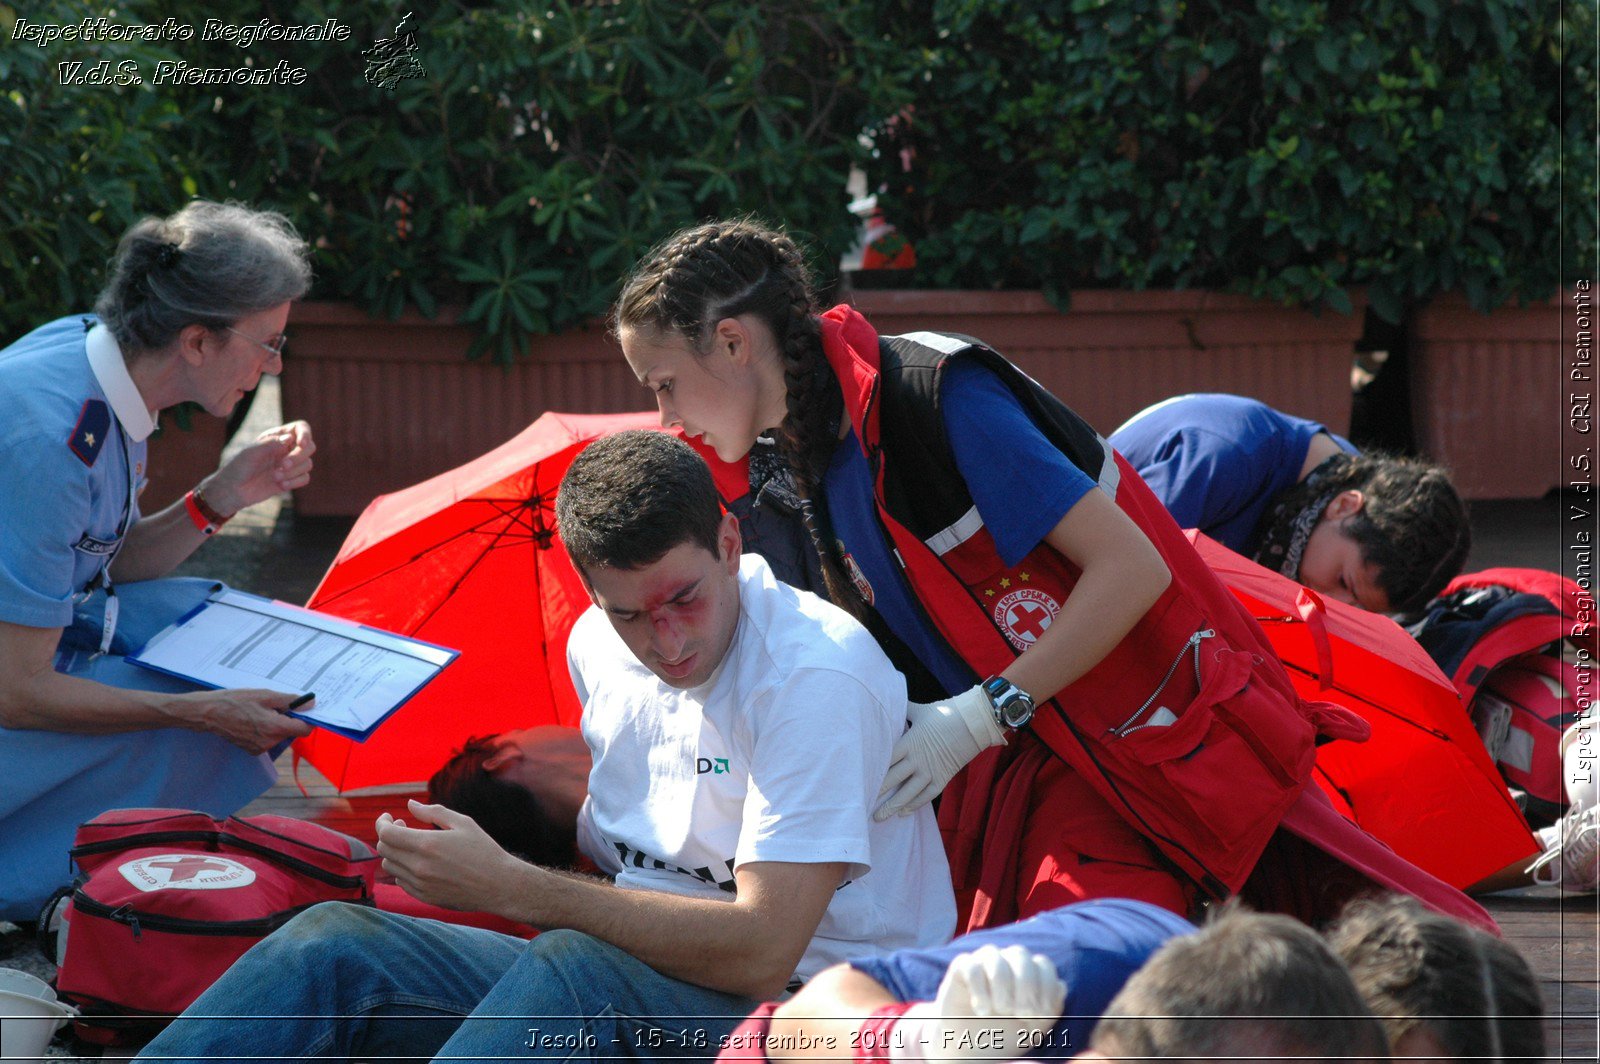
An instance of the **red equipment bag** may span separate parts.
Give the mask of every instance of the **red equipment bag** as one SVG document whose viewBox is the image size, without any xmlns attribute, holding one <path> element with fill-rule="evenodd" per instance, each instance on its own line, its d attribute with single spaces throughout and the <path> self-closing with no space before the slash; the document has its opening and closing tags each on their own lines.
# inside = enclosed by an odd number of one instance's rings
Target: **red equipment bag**
<svg viewBox="0 0 1600 1064">
<path fill-rule="evenodd" d="M 1407 628 L 1456 685 L 1485 746 L 1533 827 L 1555 822 L 1568 805 L 1559 747 L 1563 732 L 1596 702 L 1595 670 L 1577 666 L 1600 655 L 1600 631 L 1595 624 L 1595 599 L 1583 587 L 1557 573 L 1521 568 L 1500 568 L 1459 575 L 1426 607 L 1422 616 Z"/>
<path fill-rule="evenodd" d="M 1568 806 L 1560 745 L 1564 731 L 1581 716 L 1578 698 L 1583 678 L 1574 662 L 1546 653 L 1521 655 L 1492 670 L 1479 689 L 1471 707 L 1473 719 L 1505 779 L 1535 801 L 1549 807 L 1543 819 L 1552 819 Z"/>
<path fill-rule="evenodd" d="M 152 1038 L 206 989 L 252 945 L 312 905 L 333 899 L 372 905 L 379 859 L 365 843 L 317 824 L 274 815 L 219 820 L 200 812 L 159 809 L 126 809 L 107 812 L 79 827 L 71 855 L 84 874 L 72 893 L 63 955 L 57 981 L 59 996 L 82 1011 L 74 1029 L 81 1039 L 105 1046 Z"/>
</svg>

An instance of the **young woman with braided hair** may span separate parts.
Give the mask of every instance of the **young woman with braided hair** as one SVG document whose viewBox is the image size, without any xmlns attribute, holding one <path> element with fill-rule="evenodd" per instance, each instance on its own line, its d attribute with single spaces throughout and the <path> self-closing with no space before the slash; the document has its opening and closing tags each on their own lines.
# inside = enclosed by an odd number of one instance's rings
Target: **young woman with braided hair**
<svg viewBox="0 0 1600 1064">
<path fill-rule="evenodd" d="M 1272 409 L 1257 400 L 1227 394 L 1190 394 L 1159 402 L 1129 419 L 1108 438 L 1185 529 L 1191 527 L 1330 598 L 1382 613 L 1409 613 L 1420 609 L 1461 571 L 1471 546 L 1467 509 L 1443 469 L 1417 459 L 1378 453 L 1364 454 L 1317 423 Z"/>
<path fill-rule="evenodd" d="M 1333 706 L 1301 702 L 1254 620 L 1216 579 L 1139 476 L 1081 419 L 978 340 L 928 331 L 882 338 L 849 306 L 818 313 L 800 248 L 782 233 L 740 219 L 686 229 L 651 251 L 624 284 L 614 324 L 626 358 L 637 378 L 655 393 L 663 423 L 705 443 L 725 462 L 743 462 L 763 436 L 774 436 L 786 467 L 762 476 L 788 480 L 822 560 L 830 598 L 875 625 L 912 680 L 908 730 L 894 750 L 877 816 L 905 813 L 943 793 L 939 816 L 969 930 L 1087 898 L 1121 895 L 1186 913 L 1203 901 L 1239 891 L 1312 919 L 1373 880 L 1474 920 L 1488 920 L 1468 899 L 1406 864 L 1338 816 L 1308 781 L 1317 735 L 1359 737 L 1363 726 Z M 1275 841 L 1280 823 L 1313 845 Z M 1329 848 L 1361 869 L 1341 876 Z"/>
<path fill-rule="evenodd" d="M 1545 1057 L 1542 996 L 1538 980 L 1526 960 L 1506 941 L 1423 909 L 1407 898 L 1389 896 L 1359 900 L 1349 907 L 1327 934 L 1332 948 L 1346 964 L 1360 994 L 1385 1027 L 1394 1059 L 1500 1061 L 1535 1060 Z"/>
</svg>

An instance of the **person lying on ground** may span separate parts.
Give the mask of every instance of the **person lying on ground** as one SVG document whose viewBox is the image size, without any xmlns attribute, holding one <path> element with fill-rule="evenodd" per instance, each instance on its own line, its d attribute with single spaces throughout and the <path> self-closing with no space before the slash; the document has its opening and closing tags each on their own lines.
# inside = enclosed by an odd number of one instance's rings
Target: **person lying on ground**
<svg viewBox="0 0 1600 1064">
<path fill-rule="evenodd" d="M 277 426 L 234 453 L 180 501 L 147 515 L 138 501 L 148 476 L 147 445 L 160 411 L 188 401 L 224 418 L 263 375 L 279 373 L 289 306 L 311 283 L 307 246 L 280 214 L 197 200 L 168 218 L 144 218 L 123 234 L 93 314 L 72 315 L 39 327 L 0 352 L 0 779 L 0 920 L 33 921 L 47 898 L 72 877 L 67 854 L 78 825 L 111 808 L 162 805 L 228 815 L 270 787 L 277 775 L 265 753 L 309 731 L 309 725 L 283 712 L 294 696 L 269 690 L 213 690 L 129 664 L 124 657 L 205 600 L 219 585 L 197 578 L 166 577 L 238 511 L 309 482 L 315 445 L 304 421 Z"/>
<path fill-rule="evenodd" d="M 470 817 L 503 849 L 541 866 L 558 868 L 572 867 L 578 859 L 577 836 L 580 811 L 587 796 L 587 780 L 593 764 L 590 751 L 578 729 L 556 725 L 545 725 L 482 737 L 472 737 L 428 780 L 427 802 L 441 805 Z"/>
<path fill-rule="evenodd" d="M 1110 443 L 1136 470 L 1183 528 L 1196 528 L 1226 546 L 1330 598 L 1376 612 L 1399 613 L 1420 608 L 1462 570 L 1471 544 L 1467 510 L 1443 468 L 1414 459 L 1384 454 L 1365 454 L 1318 423 L 1279 412 L 1256 400 L 1227 394 L 1190 394 L 1166 400 L 1137 413 L 1109 436 Z"/>
<path fill-rule="evenodd" d="M 1098 899 L 1058 908 L 1019 922 L 967 934 L 942 947 L 900 950 L 885 956 L 859 958 L 824 971 L 786 1002 L 770 1002 L 754 1013 L 724 1044 L 719 1059 L 782 1062 L 851 1059 L 1005 1059 L 1026 1055 L 1060 1061 L 1083 1049 L 1098 1017 L 1129 976 L 1167 939 L 1195 931 L 1191 923 L 1159 907 L 1127 899 Z"/>
<path fill-rule="evenodd" d="M 214 1060 L 243 1052 L 279 1058 L 303 1055 L 582 1058 L 703 1056 L 753 1008 L 833 964 L 866 954 L 948 941 L 955 919 L 949 873 L 931 813 L 875 823 L 871 809 L 903 720 L 904 682 L 862 628 L 840 610 L 776 581 L 759 557 L 741 558 L 736 518 L 722 514 L 710 471 L 683 441 L 654 431 L 623 433 L 594 442 L 572 462 L 559 489 L 556 510 L 563 541 L 595 604 L 573 627 L 567 651 L 593 762 L 587 817 L 598 849 L 614 856 L 615 883 L 540 868 L 509 855 L 469 818 L 440 806 L 412 803 L 415 826 L 380 816 L 378 848 L 386 871 L 419 900 L 453 909 L 484 911 L 549 930 L 530 941 L 338 903 L 313 907 L 253 948 L 144 1051 L 150 1057 Z"/>
</svg>

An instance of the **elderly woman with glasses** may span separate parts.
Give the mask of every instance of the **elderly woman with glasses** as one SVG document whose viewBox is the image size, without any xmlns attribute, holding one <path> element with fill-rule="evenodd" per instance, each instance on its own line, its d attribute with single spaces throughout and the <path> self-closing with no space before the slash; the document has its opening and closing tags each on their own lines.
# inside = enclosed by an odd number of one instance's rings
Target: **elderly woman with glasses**
<svg viewBox="0 0 1600 1064">
<path fill-rule="evenodd" d="M 179 502 L 151 515 L 140 512 L 139 494 L 146 477 L 146 445 L 160 410 L 188 401 L 224 417 L 263 374 L 280 372 L 288 305 L 308 290 L 310 270 L 306 245 L 282 216 L 229 204 L 193 202 L 167 219 L 145 218 L 123 235 L 93 315 L 74 315 L 43 325 L 0 351 L 0 781 L 0 919 L 32 921 L 49 894 L 69 877 L 67 856 L 76 825 L 110 808 L 166 805 L 229 814 L 270 786 L 276 776 L 268 753 L 309 728 L 283 711 L 292 696 L 265 690 L 205 690 L 125 662 L 147 639 L 203 600 L 218 585 L 198 579 L 162 579 L 237 511 L 309 481 L 314 446 L 309 427 L 300 421 L 270 430 L 224 462 Z"/>
</svg>

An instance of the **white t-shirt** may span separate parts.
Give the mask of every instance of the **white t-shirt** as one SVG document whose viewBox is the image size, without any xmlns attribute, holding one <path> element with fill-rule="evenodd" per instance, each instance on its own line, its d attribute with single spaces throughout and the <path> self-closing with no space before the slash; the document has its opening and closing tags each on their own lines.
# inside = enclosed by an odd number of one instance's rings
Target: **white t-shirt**
<svg viewBox="0 0 1600 1064">
<path fill-rule="evenodd" d="M 778 581 L 760 556 L 744 555 L 740 568 L 740 619 L 727 656 L 705 685 L 684 691 L 665 685 L 633 656 L 601 611 L 592 608 L 575 623 L 568 644 L 569 665 L 583 708 L 582 731 L 594 759 L 580 832 L 581 846 L 622 887 L 732 900 L 735 869 L 748 862 L 845 863 L 849 867 L 795 973 L 801 980 L 850 957 L 948 942 L 955 925 L 950 875 L 931 808 L 878 824 L 870 818 L 894 742 L 904 727 L 905 683 L 864 628 L 836 606 Z"/>
</svg>

